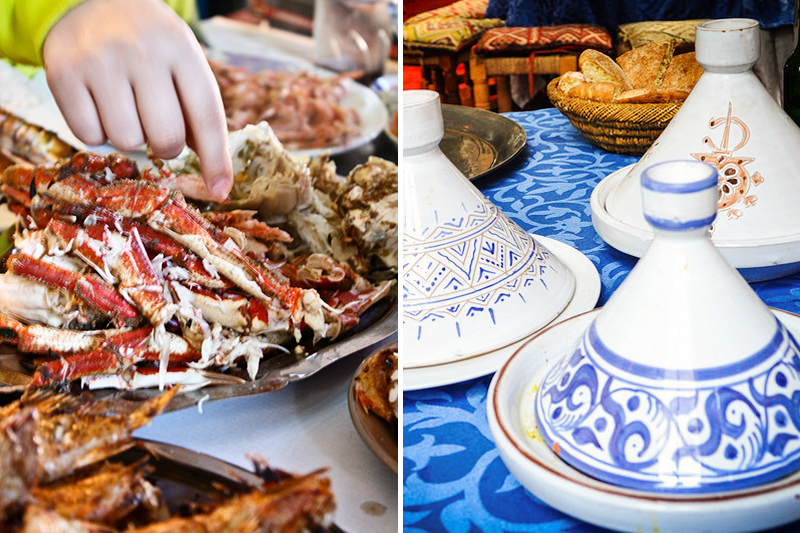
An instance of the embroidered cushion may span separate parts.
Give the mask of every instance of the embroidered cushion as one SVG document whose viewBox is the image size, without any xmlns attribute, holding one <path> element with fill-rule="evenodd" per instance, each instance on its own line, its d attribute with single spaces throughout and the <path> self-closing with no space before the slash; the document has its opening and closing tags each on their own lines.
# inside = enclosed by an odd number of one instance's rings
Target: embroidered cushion
<svg viewBox="0 0 800 533">
<path fill-rule="evenodd" d="M 528 55 L 533 52 L 550 50 L 569 51 L 579 51 L 590 48 L 609 53 L 612 49 L 612 39 L 610 34 L 606 29 L 596 25 L 586 24 L 567 24 L 563 25 L 530 27 L 508 27 L 491 29 L 485 32 L 473 49 L 476 54 L 484 56 L 499 55 Z"/>
<path fill-rule="evenodd" d="M 487 29 L 502 26 L 504 22 L 500 19 L 478 19 L 464 18 L 457 16 L 434 16 L 411 24 L 405 23 L 403 27 L 403 42 L 405 48 L 434 48 L 457 51 L 466 46 L 471 44 Z"/>
<path fill-rule="evenodd" d="M 435 9 L 420 13 L 406 20 L 403 24 L 414 24 L 422 20 L 433 17 L 445 17 L 456 16 L 471 19 L 483 19 L 489 0 L 460 0 L 451 4 Z"/>
<path fill-rule="evenodd" d="M 665 21 L 649 21 L 624 24 L 619 26 L 618 35 L 619 47 L 618 54 L 648 43 L 673 38 L 676 42 L 676 54 L 683 53 L 694 49 L 695 37 L 695 29 L 698 24 L 709 19 L 695 19 L 693 20 Z"/>
</svg>

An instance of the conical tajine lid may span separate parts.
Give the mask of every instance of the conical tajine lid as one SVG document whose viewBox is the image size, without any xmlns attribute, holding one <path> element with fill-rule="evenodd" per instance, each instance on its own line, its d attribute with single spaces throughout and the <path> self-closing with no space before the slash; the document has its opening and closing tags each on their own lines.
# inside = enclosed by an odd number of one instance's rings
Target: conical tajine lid
<svg viewBox="0 0 800 533">
<path fill-rule="evenodd" d="M 800 389 L 800 352 L 794 338 L 710 241 L 707 231 L 715 217 L 717 173 L 715 167 L 696 161 L 674 161 L 650 167 L 642 174 L 641 188 L 645 217 L 654 229 L 653 243 L 590 325 L 575 349 L 550 370 L 536 397 L 539 427 L 549 444 L 572 466 L 606 482 L 641 490 L 675 492 L 711 492 L 751 487 L 786 475 L 800 467 L 800 413 L 796 407 Z"/>
<path fill-rule="evenodd" d="M 503 214 L 468 181 L 438 148 L 444 129 L 438 93 L 431 91 L 403 91 L 403 153 L 401 185 L 403 189 L 403 264 L 402 268 L 403 346 L 403 363 L 406 368 L 451 362 L 502 348 L 536 331 L 557 317 L 570 301 L 575 289 L 575 276 L 563 262 Z"/>
<path fill-rule="evenodd" d="M 604 207 L 609 217 L 623 224 L 618 227 L 606 227 L 593 211 L 593 216 L 598 232 L 609 244 L 631 255 L 641 256 L 653 235 L 643 216 L 639 184 L 643 169 L 658 163 L 678 159 L 693 159 L 710 163 L 719 169 L 718 198 L 719 214 L 712 228 L 712 240 L 736 268 L 753 268 L 800 261 L 800 143 L 800 130 L 765 89 L 752 70 L 760 54 L 758 21 L 747 19 L 725 19 L 699 23 L 696 32 L 696 58 L 706 70 L 680 110 L 651 148 L 608 195 Z"/>
</svg>

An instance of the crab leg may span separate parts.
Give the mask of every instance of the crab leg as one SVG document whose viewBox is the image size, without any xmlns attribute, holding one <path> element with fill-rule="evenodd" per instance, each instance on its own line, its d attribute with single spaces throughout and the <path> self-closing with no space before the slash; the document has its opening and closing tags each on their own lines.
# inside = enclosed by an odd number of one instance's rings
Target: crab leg
<svg viewBox="0 0 800 533">
<path fill-rule="evenodd" d="M 158 326 L 163 324 L 173 316 L 177 309 L 176 305 L 167 302 L 164 297 L 163 287 L 145 251 L 137 229 L 133 228 L 125 246 L 119 264 L 120 290 L 127 294 L 135 302 L 142 313 L 147 317 L 151 324 Z"/>
<path fill-rule="evenodd" d="M 31 199 L 29 194 L 27 191 L 18 189 L 5 185 L 0 185 L 0 192 L 4 193 L 8 197 L 10 201 L 20 205 L 28 209 L 31 207 Z"/>
<path fill-rule="evenodd" d="M 294 239 L 285 231 L 279 228 L 273 227 L 254 218 L 256 211 L 248 210 L 235 210 L 228 212 L 208 212 L 202 213 L 203 217 L 216 226 L 223 227 L 232 227 L 241 231 L 247 236 L 266 241 L 273 241 L 289 243 Z"/>
<path fill-rule="evenodd" d="M 145 225 L 120 215 L 106 208 L 71 204 L 55 204 L 54 210 L 68 216 L 74 216 L 82 219 L 95 221 L 97 226 L 103 226 L 115 228 L 123 234 L 129 234 L 136 228 L 146 249 L 154 255 L 161 254 L 187 270 L 181 275 L 190 281 L 211 289 L 226 289 L 235 286 L 230 281 L 208 272 L 200 259 L 172 238 Z"/>
<path fill-rule="evenodd" d="M 38 366 L 32 379 L 31 386 L 35 388 L 47 387 L 65 384 L 75 379 L 95 375 L 116 374 L 143 361 L 159 361 L 160 349 L 153 346 L 152 337 L 153 328 L 149 326 L 109 335 L 99 347 L 89 352 L 75 354 L 45 362 Z M 200 356 L 199 352 L 190 346 L 180 337 L 166 332 L 170 353 L 170 358 L 173 362 L 181 364 L 198 360 Z"/>
<path fill-rule="evenodd" d="M 65 355 L 90 351 L 100 346 L 110 332 L 115 330 L 96 330 L 84 331 L 64 329 L 32 324 L 25 327 L 20 333 L 17 346 L 19 351 L 24 353 Z"/>
<path fill-rule="evenodd" d="M 79 174 L 73 174 L 51 184 L 46 190 L 45 195 L 60 202 L 71 203 L 92 203 L 99 188 L 96 182 Z"/>
<path fill-rule="evenodd" d="M 117 210 L 127 217 L 136 218 L 146 216 L 149 224 L 156 229 L 165 232 L 201 258 L 207 260 L 220 272 L 246 292 L 270 304 L 270 300 L 263 291 L 277 297 L 294 312 L 297 311 L 302 295 L 302 289 L 284 286 L 267 277 L 234 247 L 228 247 L 218 241 L 214 235 L 215 229 L 204 219 L 187 205 L 180 194 L 143 182 L 118 182 L 102 189 L 98 193 L 97 201 L 102 206 Z"/>
<path fill-rule="evenodd" d="M 121 180 L 102 187 L 95 182 L 71 175 L 50 186 L 47 192 L 59 201 L 87 205 L 96 203 L 102 207 L 115 211 L 128 218 L 146 218 L 151 227 L 168 235 L 210 264 L 243 290 L 269 304 L 271 300 L 263 291 L 275 296 L 291 309 L 299 323 L 303 294 L 302 289 L 282 286 L 255 266 L 234 246 L 228 246 L 216 238 L 217 230 L 198 213 L 194 212 L 186 203 L 181 194 L 141 181 Z"/>
<path fill-rule="evenodd" d="M 114 287 L 94 275 L 83 275 L 42 261 L 21 253 L 17 253 L 10 256 L 6 265 L 9 272 L 29 278 L 56 288 L 64 289 L 75 294 L 85 301 L 108 315 L 116 322 L 122 325 L 135 325 L 139 316 L 137 310 L 121 297 Z"/>
<path fill-rule="evenodd" d="M 35 183 L 38 176 L 45 176 L 44 171 L 25 163 L 9 166 L 0 176 L 0 192 L 6 196 L 10 210 L 22 216 L 27 216 L 32 205 L 32 198 L 36 195 L 31 192 L 32 183 Z M 53 176 L 47 178 L 48 183 Z"/>
<path fill-rule="evenodd" d="M 106 344 L 109 348 L 117 351 L 122 361 L 129 365 L 144 361 L 159 361 L 160 347 L 156 345 L 153 335 L 154 328 L 149 326 L 126 331 L 108 337 Z M 183 363 L 197 361 L 200 357 L 200 353 L 186 342 L 182 337 L 168 332 L 161 332 L 164 338 L 161 342 L 169 343 L 170 353 L 170 362 Z"/>
<path fill-rule="evenodd" d="M 36 323 L 65 328 L 71 327 L 82 330 L 91 329 L 97 320 L 105 320 L 104 315 L 79 299 L 61 290 L 53 288 L 23 276 L 19 276 L 11 273 L 0 274 L 0 292 L 3 296 L 0 306 L 0 312 L 26 323 Z"/>
<path fill-rule="evenodd" d="M 95 224 L 85 228 L 53 218 L 46 227 L 46 231 L 56 239 L 62 249 L 72 249 L 75 254 L 82 259 L 98 273 L 106 281 L 113 284 L 117 281 L 114 273 L 118 267 L 120 252 L 110 253 L 110 249 L 120 250 L 123 245 L 121 236 L 117 236 L 105 227 Z M 110 245 L 116 237 L 119 241 Z"/>
<path fill-rule="evenodd" d="M 200 310 L 205 321 L 211 323 L 215 322 L 226 328 L 239 332 L 251 334 L 258 334 L 269 330 L 271 321 L 270 312 L 258 299 L 246 297 L 237 293 L 219 293 L 196 287 L 190 287 L 174 282 L 170 285 L 181 303 L 188 304 Z M 288 320 L 284 320 L 282 324 L 275 324 L 271 330 L 285 329 L 289 327 Z M 272 319 L 276 322 L 281 322 L 273 319 L 280 318 L 273 315 Z"/>
<path fill-rule="evenodd" d="M 105 348 L 101 347 L 91 352 L 77 354 L 43 363 L 36 368 L 30 386 L 32 388 L 40 388 L 63 384 L 67 384 L 74 379 L 87 375 L 115 373 L 119 367 L 119 362 L 116 354 Z"/>
<path fill-rule="evenodd" d="M 18 190 L 25 191 L 30 196 L 31 187 L 34 191 L 46 189 L 56 178 L 55 170 L 49 168 L 24 164 L 18 164 L 7 168 L 4 172 L 2 178 L 2 183 L 7 186 Z"/>
</svg>

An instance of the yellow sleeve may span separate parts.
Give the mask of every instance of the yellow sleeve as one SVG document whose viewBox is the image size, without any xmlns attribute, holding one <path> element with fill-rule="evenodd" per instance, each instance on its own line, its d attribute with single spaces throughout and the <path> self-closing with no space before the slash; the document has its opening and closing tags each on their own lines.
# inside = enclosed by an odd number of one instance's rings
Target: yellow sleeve
<svg viewBox="0 0 800 533">
<path fill-rule="evenodd" d="M 194 24 L 198 22 L 199 17 L 197 7 L 197 0 L 165 0 L 166 3 L 172 7 L 175 12 L 183 18 L 183 20 L 190 24 Z"/>
<path fill-rule="evenodd" d="M 16 62 L 41 66 L 43 62 L 42 57 L 42 47 L 47 34 L 56 22 L 72 8 L 85 0 L 1 0 L 0 5 L 0 57 L 6 57 Z M 165 0 L 186 22 L 193 23 L 197 22 L 198 16 L 196 0 Z"/>
<path fill-rule="evenodd" d="M 3 0 L 0 4 L 0 54 L 16 62 L 42 66 L 42 44 L 50 29 L 68 10 L 85 0 Z"/>
</svg>

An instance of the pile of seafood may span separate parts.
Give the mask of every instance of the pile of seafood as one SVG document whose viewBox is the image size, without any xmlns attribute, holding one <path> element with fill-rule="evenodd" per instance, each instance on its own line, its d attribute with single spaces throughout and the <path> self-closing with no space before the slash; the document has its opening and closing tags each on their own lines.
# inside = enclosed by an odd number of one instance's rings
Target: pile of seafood
<svg viewBox="0 0 800 533">
<path fill-rule="evenodd" d="M 319 472 L 297 477 L 258 465 L 265 481 L 233 493 L 217 494 L 215 500 L 199 505 L 184 501 L 184 513 L 176 514 L 163 495 L 158 479 L 152 476 L 157 466 L 149 454 L 131 461 L 121 454 L 137 445 L 132 433 L 162 411 L 175 393 L 175 389 L 134 407 L 122 409 L 121 402 L 89 400 L 84 397 L 38 391 L 0 408 L 0 467 L 3 473 L 0 483 L 0 530 L 14 532 L 72 531 L 89 533 L 193 531 L 268 532 L 325 531 L 335 505 L 329 480 Z"/>
<path fill-rule="evenodd" d="M 116 153 L 105 156 L 82 152 L 54 164 L 8 166 L 0 180 L 0 192 L 19 219 L 13 248 L 0 279 L 0 337 L 34 360 L 36 368 L 30 388 L 65 387 L 75 380 L 90 388 L 110 387 L 122 389 L 182 384 L 196 387 L 243 380 L 233 369 L 244 369 L 248 378 L 255 379 L 262 356 L 295 350 L 298 358 L 303 356 L 302 346 L 333 339 L 357 324 L 365 310 L 388 295 L 395 279 L 371 280 L 366 277 L 377 263 L 396 275 L 397 259 L 397 168 L 389 162 L 371 160 L 341 179 L 325 159 L 309 162 L 290 157 L 266 123 L 230 134 L 238 189 L 229 203 L 195 206 L 186 199 L 203 195 L 202 177 L 195 171 L 197 158 L 190 150 L 174 161 L 159 161 L 140 172 L 134 162 Z M 371 183 L 387 177 L 395 182 L 373 198 Z M 372 214 L 367 204 L 380 205 L 383 199 L 388 207 Z M 395 221 L 384 220 L 393 204 Z"/>
<path fill-rule="evenodd" d="M 342 144 L 347 138 L 358 134 L 360 119 L 355 110 L 342 107 L 342 101 L 345 95 L 345 82 L 348 78 L 343 76 L 321 77 L 305 72 L 265 71 L 253 73 L 242 67 L 231 66 L 222 62 L 211 60 L 210 65 L 219 85 L 230 131 L 241 129 L 247 125 L 268 121 L 281 141 L 289 149 L 321 148 Z"/>
<path fill-rule="evenodd" d="M 234 184 L 228 202 L 205 205 L 211 211 L 254 210 L 258 219 L 287 231 L 294 239 L 291 248 L 293 254 L 321 253 L 347 265 L 358 273 L 372 278 L 377 273 L 396 275 L 398 266 L 398 169 L 394 163 L 372 156 L 366 163 L 357 166 L 345 177 L 339 176 L 333 163 L 324 155 L 310 159 L 293 157 L 285 148 L 269 123 L 264 122 L 229 133 L 234 174 Z M 166 186 L 181 190 L 189 199 L 202 199 L 205 192 L 197 154 L 186 148 L 176 159 L 166 161 L 152 159 L 159 172 L 154 178 Z"/>
<path fill-rule="evenodd" d="M 358 401 L 367 412 L 371 412 L 390 423 L 395 424 L 398 419 L 398 368 L 397 347 L 381 349 L 370 356 L 362 363 L 361 370 L 355 379 L 355 394 Z"/>
<path fill-rule="evenodd" d="M 46 163 L 73 155 L 76 150 L 71 146 L 60 139 L 55 133 L 26 122 L 7 110 L 0 108 L 0 170 L 4 169 L 11 164 L 21 162 L 29 162 L 37 164 Z"/>
</svg>

